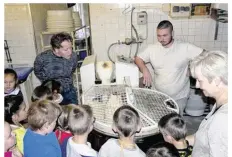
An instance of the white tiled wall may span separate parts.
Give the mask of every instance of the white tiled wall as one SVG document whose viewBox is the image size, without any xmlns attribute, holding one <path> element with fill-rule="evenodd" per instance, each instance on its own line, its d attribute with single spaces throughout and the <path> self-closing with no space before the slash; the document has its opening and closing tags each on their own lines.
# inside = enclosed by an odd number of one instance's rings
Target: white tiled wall
<svg viewBox="0 0 232 157">
<path fill-rule="evenodd" d="M 5 25 L 4 34 L 4 39 L 8 41 L 9 49 L 13 62 L 18 63 L 25 63 L 30 64 L 34 63 L 31 60 L 36 57 L 34 42 L 34 35 L 33 26 L 31 22 L 29 11 L 29 8 L 27 4 L 5 4 L 5 20 L 4 27 Z"/>
<path fill-rule="evenodd" d="M 174 29 L 174 35 L 175 39 L 187 41 L 205 49 L 210 50 L 222 50 L 227 52 L 228 44 L 228 24 L 219 23 L 218 38 L 217 40 L 214 40 L 215 28 L 216 24 L 215 21 L 209 18 L 187 19 L 171 19 L 166 13 L 162 11 L 162 4 L 131 4 L 136 7 L 133 16 L 133 22 L 138 32 L 141 36 L 145 37 L 146 33 L 146 25 L 137 25 L 137 12 L 142 11 L 146 11 L 148 14 L 148 38 L 140 45 L 139 52 L 143 50 L 147 45 L 152 43 L 157 42 L 156 33 L 156 28 L 158 24 L 161 20 L 169 20 L 173 23 Z M 107 54 L 107 50 L 110 44 L 117 42 L 119 40 L 124 41 L 126 37 L 131 37 L 130 22 L 130 12 L 123 14 L 126 12 L 131 10 L 129 9 L 124 11 L 129 4 L 123 5 L 125 4 L 90 4 L 90 20 L 92 37 L 93 51 L 97 56 L 97 60 L 109 60 Z M 122 54 L 129 57 L 130 50 L 130 46 L 122 45 L 116 45 L 111 48 L 110 52 L 112 56 L 118 55 Z M 135 52 L 135 45 L 133 45 L 131 50 L 133 55 Z"/>
<path fill-rule="evenodd" d="M 42 52 L 42 48 L 41 43 L 40 34 L 42 31 L 46 31 L 46 26 L 47 10 L 62 10 L 67 9 L 67 7 L 65 3 L 61 4 L 52 4 L 46 3 L 48 4 L 38 3 L 31 3 L 30 5 L 30 9 L 31 13 L 33 26 L 34 30 L 35 39 L 36 43 L 37 53 L 38 54 Z M 44 36 L 44 41 L 48 40 L 49 36 Z M 50 43 L 50 39 L 49 42 L 47 43 Z M 44 43 L 46 43 L 45 41 Z"/>
<path fill-rule="evenodd" d="M 27 64 L 33 66 L 34 61 L 37 53 L 41 53 L 41 43 L 39 36 L 41 31 L 45 31 L 46 27 L 46 18 L 47 10 L 52 10 L 65 9 L 67 8 L 65 3 L 61 4 L 36 4 L 20 3 L 22 4 L 14 3 L 6 3 L 4 6 L 5 15 L 4 24 L 5 29 L 4 30 L 4 39 L 7 40 L 11 57 L 14 64 Z M 40 84 L 39 80 L 38 80 L 33 73 L 33 85 L 34 87 Z"/>
</svg>

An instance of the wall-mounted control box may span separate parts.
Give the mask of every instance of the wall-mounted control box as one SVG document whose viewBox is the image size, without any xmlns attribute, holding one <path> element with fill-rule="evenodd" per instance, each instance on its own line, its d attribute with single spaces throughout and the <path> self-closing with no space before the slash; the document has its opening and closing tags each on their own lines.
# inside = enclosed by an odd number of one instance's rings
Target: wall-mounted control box
<svg viewBox="0 0 232 157">
<path fill-rule="evenodd" d="M 190 3 L 180 3 L 182 4 L 178 3 L 172 3 L 171 5 L 170 16 L 176 18 L 186 18 L 190 17 L 191 9 Z"/>
<path fill-rule="evenodd" d="M 140 25 L 145 25 L 147 22 L 147 13 L 144 11 L 140 12 L 138 12 L 137 15 L 137 24 Z"/>
</svg>

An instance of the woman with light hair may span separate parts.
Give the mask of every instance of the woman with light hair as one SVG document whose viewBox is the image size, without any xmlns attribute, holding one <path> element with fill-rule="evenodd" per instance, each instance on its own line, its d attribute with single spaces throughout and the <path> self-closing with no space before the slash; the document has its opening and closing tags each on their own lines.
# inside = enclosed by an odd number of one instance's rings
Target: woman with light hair
<svg viewBox="0 0 232 157">
<path fill-rule="evenodd" d="M 228 82 L 228 54 L 224 52 L 220 51 L 205 51 L 197 57 L 191 62 L 190 67 L 191 73 L 194 78 L 196 78 L 196 87 L 202 89 L 205 96 L 212 97 L 216 100 L 216 103 L 212 109 L 212 110 L 204 119 L 201 123 L 197 132 L 193 135 L 188 136 L 187 139 L 194 147 L 193 148 L 192 157 L 227 157 L 228 143 Z"/>
</svg>

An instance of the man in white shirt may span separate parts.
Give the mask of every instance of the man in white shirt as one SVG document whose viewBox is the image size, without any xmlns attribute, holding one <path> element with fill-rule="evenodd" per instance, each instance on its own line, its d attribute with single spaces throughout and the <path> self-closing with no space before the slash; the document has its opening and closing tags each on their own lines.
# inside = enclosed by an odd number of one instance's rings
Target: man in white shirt
<svg viewBox="0 0 232 157">
<path fill-rule="evenodd" d="M 173 39 L 173 27 L 170 21 L 164 20 L 159 23 L 157 27 L 157 38 L 159 42 L 149 46 L 141 53 L 135 57 L 135 62 L 143 74 L 143 84 L 146 86 L 152 86 L 152 81 L 155 89 L 164 93 L 172 97 L 178 103 L 181 116 L 186 106 L 189 95 L 190 87 L 190 82 L 188 72 L 189 61 L 199 55 L 203 50 L 203 49 L 189 43 L 185 42 L 177 41 Z M 154 69 L 154 80 L 152 80 L 151 74 L 145 64 L 150 62 Z"/>
</svg>

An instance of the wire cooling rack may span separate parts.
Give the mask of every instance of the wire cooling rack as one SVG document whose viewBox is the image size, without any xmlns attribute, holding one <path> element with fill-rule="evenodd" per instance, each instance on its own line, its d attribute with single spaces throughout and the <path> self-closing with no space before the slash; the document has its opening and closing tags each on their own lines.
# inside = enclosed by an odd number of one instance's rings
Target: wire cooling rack
<svg viewBox="0 0 232 157">
<path fill-rule="evenodd" d="M 158 127 L 158 122 L 162 116 L 172 112 L 180 112 L 177 104 L 172 98 L 165 94 L 154 90 L 143 88 L 135 88 L 127 87 L 124 85 L 95 85 L 85 92 L 82 97 L 83 103 L 92 107 L 94 116 L 96 117 L 96 122 L 94 126 L 94 129 L 102 133 L 107 135 L 116 137 L 117 135 L 112 130 L 113 114 L 120 106 L 125 105 L 129 105 L 133 107 L 133 108 L 137 110 L 141 118 L 141 122 L 142 128 L 140 132 L 136 134 L 136 138 L 141 138 L 153 135 L 159 132 Z"/>
</svg>

